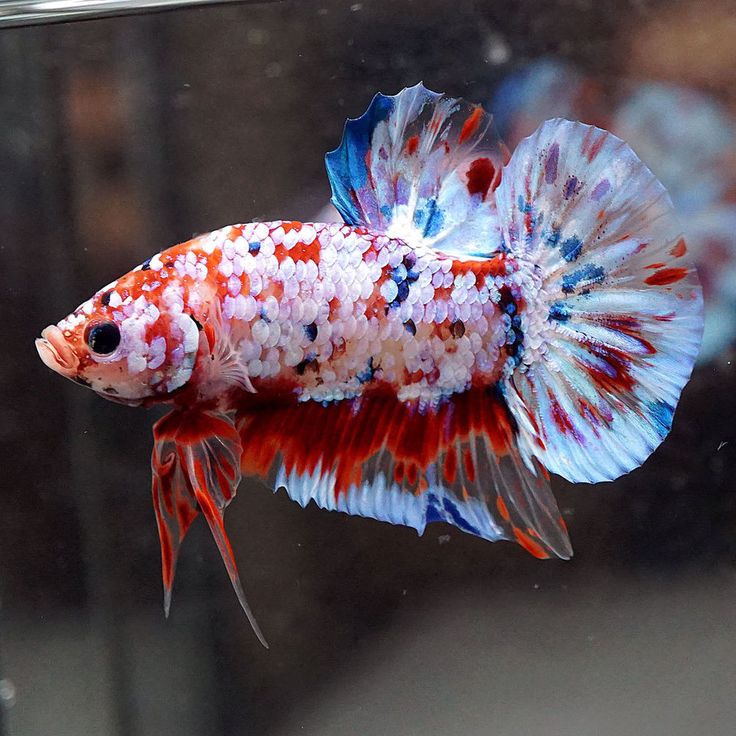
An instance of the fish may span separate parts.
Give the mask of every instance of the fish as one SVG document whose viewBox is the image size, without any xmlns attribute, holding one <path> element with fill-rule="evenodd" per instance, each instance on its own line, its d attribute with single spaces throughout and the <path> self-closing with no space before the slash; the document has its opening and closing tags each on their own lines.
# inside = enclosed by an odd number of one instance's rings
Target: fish
<svg viewBox="0 0 736 736">
<path fill-rule="evenodd" d="M 415 528 L 421 535 L 428 523 L 442 521 L 489 541 L 512 540 L 538 558 L 572 556 L 569 534 L 551 489 L 550 474 L 585 483 L 609 482 L 641 465 L 666 436 L 698 351 L 703 325 L 701 289 L 667 192 L 626 143 L 600 128 L 562 119 L 548 120 L 510 152 L 496 134 L 491 115 L 480 106 L 417 85 L 390 96 L 377 93 L 364 115 L 346 122 L 340 145 L 325 158 L 334 202 L 343 223 L 314 223 L 291 220 L 230 225 L 159 252 L 99 291 L 36 340 L 37 351 L 47 367 L 115 402 L 139 406 L 170 405 L 171 411 L 153 425 L 152 494 L 161 550 L 165 613 L 168 617 L 178 552 L 191 524 L 201 513 L 209 526 L 238 599 L 261 643 L 266 644 L 245 595 L 222 518 L 243 476 L 255 477 L 299 503 Z"/>
</svg>

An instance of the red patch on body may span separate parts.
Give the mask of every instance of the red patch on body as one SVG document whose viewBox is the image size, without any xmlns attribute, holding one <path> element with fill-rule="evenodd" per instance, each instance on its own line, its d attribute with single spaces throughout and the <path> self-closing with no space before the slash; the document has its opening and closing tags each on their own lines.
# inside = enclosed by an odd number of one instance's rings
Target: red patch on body
<svg viewBox="0 0 736 736">
<path fill-rule="evenodd" d="M 564 435 L 575 435 L 575 430 L 571 420 L 567 413 L 552 394 L 548 391 L 548 396 L 550 403 L 553 420 L 559 431 Z"/>
<path fill-rule="evenodd" d="M 596 129 L 591 126 L 586 133 L 581 148 L 582 152 L 586 154 L 589 162 L 593 161 L 600 151 L 605 141 L 607 135 L 605 131 L 598 131 L 601 133 L 599 137 L 594 140 Z"/>
<path fill-rule="evenodd" d="M 683 279 L 689 273 L 687 268 L 676 267 L 678 268 L 665 268 L 658 271 L 645 279 L 645 283 L 649 285 L 656 285 L 658 286 L 671 284 Z"/>
<path fill-rule="evenodd" d="M 480 288 L 487 276 L 495 277 L 498 276 L 503 276 L 507 274 L 507 261 L 503 255 L 498 255 L 491 258 L 482 260 L 478 259 L 466 260 L 453 260 L 452 265 L 452 273 L 456 275 L 472 272 L 476 275 L 476 287 Z"/>
<path fill-rule="evenodd" d="M 504 521 L 509 522 L 510 520 L 510 514 L 506 505 L 502 497 L 498 496 L 496 499 L 496 503 L 497 509 L 501 517 Z"/>
<path fill-rule="evenodd" d="M 675 257 L 682 257 L 687 251 L 687 247 L 684 239 L 680 238 L 674 247 L 670 250 L 670 254 Z"/>
<path fill-rule="evenodd" d="M 274 254 L 278 261 L 282 262 L 287 255 L 295 261 L 301 261 L 306 262 L 311 260 L 318 264 L 320 260 L 320 251 L 321 245 L 319 240 L 317 238 L 309 245 L 298 241 L 291 249 L 287 249 L 285 245 L 281 244 L 275 247 Z"/>
<path fill-rule="evenodd" d="M 497 187 L 499 182 L 494 180 L 496 174 L 496 170 L 491 160 L 485 157 L 476 159 L 471 164 L 467 171 L 467 189 L 470 195 L 481 194 L 482 199 L 485 199 L 493 184 L 493 190 Z"/>
<path fill-rule="evenodd" d="M 418 147 L 419 139 L 419 135 L 412 135 L 407 141 L 405 148 L 406 153 L 409 155 L 413 155 L 416 151 Z"/>
<path fill-rule="evenodd" d="M 608 365 L 608 370 L 595 364 L 589 364 L 587 368 L 592 378 L 598 386 L 615 395 L 619 395 L 632 389 L 635 384 L 630 372 L 631 361 L 629 356 L 622 351 L 612 347 L 590 343 L 587 348 L 599 359 L 603 361 Z"/>
<path fill-rule="evenodd" d="M 513 533 L 518 543 L 532 555 L 540 559 L 545 559 L 549 557 L 548 553 L 544 550 L 542 546 L 537 542 L 526 532 L 517 527 L 513 527 Z"/>
<path fill-rule="evenodd" d="M 478 130 L 483 113 L 483 109 L 479 106 L 477 106 L 466 120 L 462 128 L 457 143 L 462 144 Z"/>
</svg>

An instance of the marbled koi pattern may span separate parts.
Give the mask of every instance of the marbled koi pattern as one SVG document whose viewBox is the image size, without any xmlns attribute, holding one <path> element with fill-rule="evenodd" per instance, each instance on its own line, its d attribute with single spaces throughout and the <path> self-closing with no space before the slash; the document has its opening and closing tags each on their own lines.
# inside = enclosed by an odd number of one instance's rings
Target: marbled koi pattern
<svg viewBox="0 0 736 736">
<path fill-rule="evenodd" d="M 163 251 L 97 293 L 36 341 L 46 365 L 114 401 L 129 404 L 171 403 L 173 411 L 154 426 L 153 498 L 161 542 L 166 612 L 169 608 L 178 548 L 194 518 L 202 512 L 211 529 L 241 603 L 264 643 L 247 603 L 223 525 L 223 513 L 244 474 L 258 476 L 299 502 L 423 529 L 428 522 L 444 521 L 489 540 L 512 539 L 537 557 L 571 556 L 567 530 L 550 490 L 548 470 L 577 481 L 609 480 L 641 464 L 668 432 L 678 397 L 692 367 L 702 328 L 700 289 L 663 188 L 623 142 L 600 129 L 559 120 L 545 124 L 510 155 L 494 134 L 489 117 L 480 108 L 416 86 L 392 97 L 377 95 L 365 116 L 348 122 L 342 144 L 326 158 L 335 202 L 346 223 L 258 222 L 228 226 Z"/>
</svg>

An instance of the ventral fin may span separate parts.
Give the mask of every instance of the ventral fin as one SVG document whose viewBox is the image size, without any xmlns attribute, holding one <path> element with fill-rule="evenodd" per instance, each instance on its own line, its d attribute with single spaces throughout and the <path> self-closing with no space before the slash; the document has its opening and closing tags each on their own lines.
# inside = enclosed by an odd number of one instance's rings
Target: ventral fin
<svg viewBox="0 0 736 736">
<path fill-rule="evenodd" d="M 373 230 L 404 239 L 415 247 L 422 244 L 456 257 L 480 258 L 497 251 L 500 243 L 496 220 L 493 192 L 498 185 L 508 153 L 496 134 L 490 116 L 479 106 L 429 90 L 419 84 L 394 96 L 376 95 L 363 116 L 347 122 L 340 147 L 326 155 L 326 166 L 333 193 L 332 200 L 348 225 L 365 225 Z"/>
<path fill-rule="evenodd" d="M 516 447 L 515 427 L 502 398 L 495 390 L 473 389 L 425 410 L 415 403 L 401 402 L 388 395 L 368 395 L 355 402 L 344 401 L 326 406 L 310 401 L 275 409 L 245 411 L 237 419 L 244 449 L 243 472 L 269 480 L 275 488 L 285 487 L 290 497 L 305 507 L 310 500 L 323 508 L 413 527 L 421 534 L 429 521 L 446 521 L 464 531 L 492 541 L 507 539 L 516 541 L 537 557 L 569 557 L 572 549 L 544 469 L 534 461 L 525 466 Z"/>
<path fill-rule="evenodd" d="M 249 606 L 238 574 L 232 550 L 224 528 L 222 513 L 234 496 L 241 477 L 240 466 L 242 450 L 239 435 L 231 419 L 227 415 L 211 412 L 174 410 L 154 424 L 154 446 L 152 458 L 154 507 L 161 544 L 165 612 L 168 617 L 175 569 L 179 547 L 190 525 L 200 511 L 204 515 L 212 533 L 239 601 L 261 643 L 268 646 Z"/>
</svg>

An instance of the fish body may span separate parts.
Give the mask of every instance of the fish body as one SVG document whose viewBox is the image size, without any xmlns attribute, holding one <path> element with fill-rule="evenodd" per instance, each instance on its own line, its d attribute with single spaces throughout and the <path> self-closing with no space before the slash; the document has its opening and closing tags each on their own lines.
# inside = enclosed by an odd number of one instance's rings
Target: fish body
<svg viewBox="0 0 736 736">
<path fill-rule="evenodd" d="M 222 521 L 243 473 L 261 478 L 275 489 L 283 487 L 295 501 L 417 528 L 440 519 L 488 540 L 513 539 L 537 557 L 571 556 L 569 538 L 549 485 L 549 470 L 574 481 L 608 481 L 640 465 L 667 434 L 679 395 L 690 374 L 702 331 L 702 296 L 663 188 L 623 142 L 598 128 L 561 120 L 547 122 L 509 156 L 481 108 L 416 86 L 393 97 L 377 96 L 364 116 L 347 122 L 342 144 L 325 159 L 342 225 L 280 221 L 232 225 L 163 251 L 97 293 L 36 341 L 46 365 L 114 401 L 133 404 L 171 403 L 173 411 L 154 425 L 153 496 L 162 549 L 165 607 L 168 612 L 179 545 L 200 511 L 208 522 L 242 605 L 262 640 L 245 598 Z"/>
<path fill-rule="evenodd" d="M 202 395 L 220 396 L 222 408 L 235 408 L 242 399 L 240 385 L 231 397 L 222 397 L 208 371 L 201 381 L 191 373 L 189 356 L 198 345 L 197 323 L 204 324 L 215 301 L 233 353 L 252 386 L 244 389 L 265 398 L 273 386 L 280 396 L 287 389 L 297 401 L 330 402 L 356 398 L 378 383 L 394 392 L 399 400 L 417 400 L 432 403 L 465 390 L 470 384 L 493 385 L 522 359 L 524 334 L 529 337 L 532 324 L 527 305 L 534 300 L 532 279 L 526 281 L 514 257 L 502 255 L 486 260 L 458 260 L 429 249 L 413 248 L 404 242 L 348 225 L 276 221 L 229 226 L 167 250 L 147 261 L 144 266 L 101 290 L 59 326 L 73 339 L 75 325 L 86 321 L 87 312 L 116 321 L 129 345 L 126 368 L 131 376 L 141 375 L 141 382 L 113 395 L 121 399 L 168 396 L 193 378 Z M 182 330 L 183 344 L 168 340 L 172 329 Z M 166 305 L 172 318 L 161 321 L 160 305 Z M 164 369 L 175 364 L 177 372 Z"/>
</svg>

